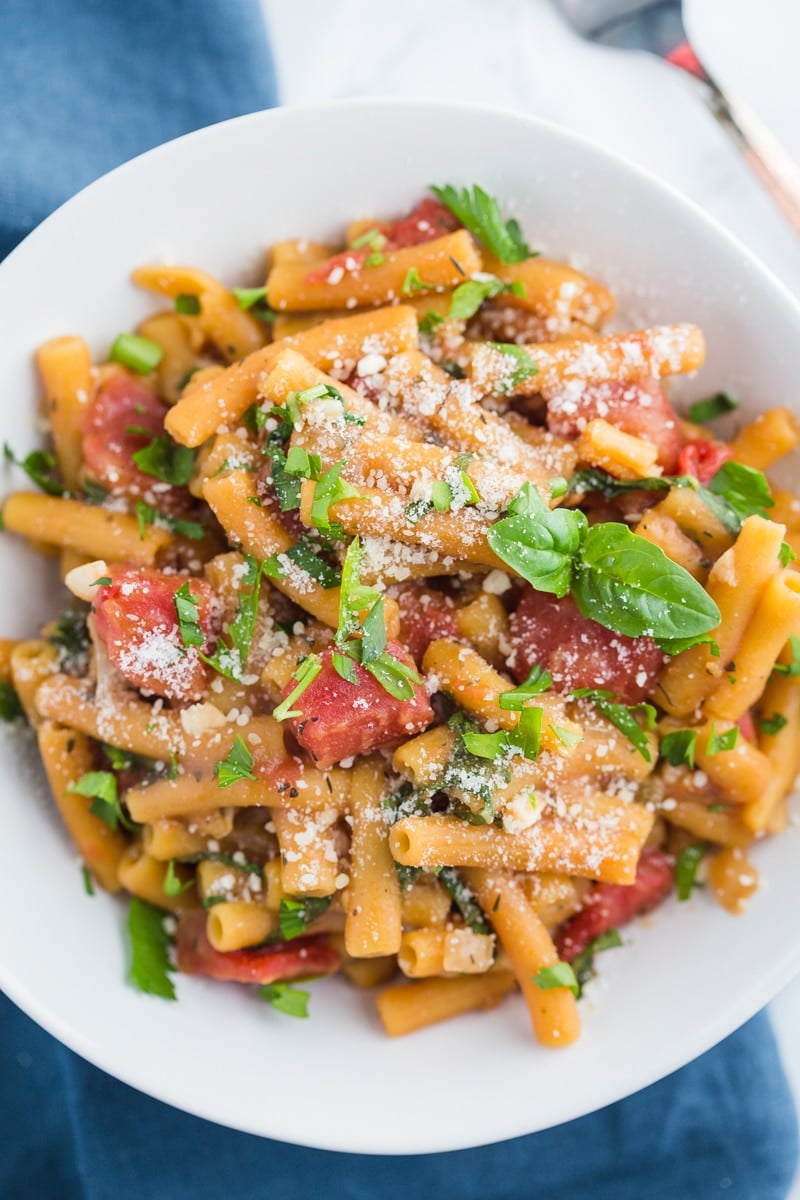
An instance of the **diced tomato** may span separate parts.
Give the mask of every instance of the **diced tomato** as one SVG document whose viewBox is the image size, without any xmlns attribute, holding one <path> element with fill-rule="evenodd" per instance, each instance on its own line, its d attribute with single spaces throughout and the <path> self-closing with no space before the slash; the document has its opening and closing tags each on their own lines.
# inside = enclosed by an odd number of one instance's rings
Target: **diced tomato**
<svg viewBox="0 0 800 1200">
<path fill-rule="evenodd" d="M 120 368 L 110 376 L 99 390 L 85 418 L 83 440 L 83 454 L 88 474 L 115 496 L 143 497 L 157 509 L 170 512 L 188 508 L 190 501 L 186 489 L 173 487 L 142 471 L 133 461 L 133 454 L 149 445 L 154 438 L 164 433 L 164 419 L 167 409 L 144 383 Z"/>
<path fill-rule="evenodd" d="M 659 848 L 642 853 L 637 869 L 635 881 L 631 885 L 598 884 L 590 891 L 582 909 L 565 923 L 555 939 L 559 957 L 562 961 L 571 962 L 598 936 L 627 923 L 640 913 L 655 906 L 671 892 L 674 880 L 674 860 Z"/>
<path fill-rule="evenodd" d="M 601 417 L 628 434 L 648 440 L 658 449 L 658 464 L 668 473 L 674 470 L 683 442 L 678 417 L 668 400 L 663 388 L 657 380 L 646 377 L 634 382 L 609 381 L 585 386 L 577 397 L 570 389 L 548 401 L 547 424 L 550 431 L 562 437 L 575 438 L 591 420 Z"/>
<path fill-rule="evenodd" d="M 210 586 L 202 580 L 140 567 L 112 566 L 109 570 L 111 584 L 98 587 L 93 607 L 96 632 L 104 643 L 110 660 L 130 683 L 144 692 L 177 701 L 196 701 L 203 695 L 208 669 L 199 657 L 198 649 L 210 654 L 215 632 L 218 603 Z M 185 646 L 180 632 L 175 605 L 175 593 L 187 582 L 190 595 L 197 600 L 198 624 L 206 639 L 201 647 Z"/>
<path fill-rule="evenodd" d="M 289 942 L 256 948 L 222 953 L 213 949 L 206 936 L 206 914 L 204 910 L 191 909 L 179 914 L 176 936 L 176 957 L 179 970 L 184 973 L 206 975 L 216 979 L 264 985 L 279 981 L 295 980 L 330 974 L 336 971 L 340 964 L 339 954 L 331 947 L 323 935 L 300 937 Z"/>
<path fill-rule="evenodd" d="M 349 249 L 332 256 L 308 273 L 303 280 L 308 284 L 327 282 L 335 283 L 339 277 L 339 270 L 343 275 L 361 269 L 373 251 L 370 245 L 355 249 Z M 331 273 L 334 273 L 334 278 L 330 279 Z"/>
<path fill-rule="evenodd" d="M 303 714 L 288 723 L 298 742 L 323 769 L 340 761 L 393 743 L 426 729 L 435 717 L 425 687 L 413 684 L 414 696 L 407 700 L 396 699 L 364 668 L 355 664 L 357 683 L 353 684 L 342 678 L 333 666 L 331 649 L 321 653 L 322 669 L 296 702 L 296 707 Z M 389 642 L 386 648 L 389 654 L 413 670 L 416 666 L 407 651 L 397 643 Z M 294 685 L 291 680 L 284 690 L 284 697 L 290 693 Z"/>
<path fill-rule="evenodd" d="M 442 592 L 420 584 L 412 584 L 398 591 L 396 597 L 400 611 L 400 640 L 410 651 L 416 662 L 420 663 L 427 647 L 435 639 L 445 637 L 459 637 L 459 632 L 452 600 Z"/>
<path fill-rule="evenodd" d="M 584 687 L 608 689 L 626 703 L 635 703 L 650 695 L 663 660 L 663 654 L 650 637 L 632 638 L 610 630 L 584 616 L 570 596 L 559 598 L 527 587 L 510 619 L 510 637 L 512 649 L 507 665 L 517 680 L 524 680 L 534 665 L 539 662 L 551 673 L 556 690 L 565 691 Z"/>
<path fill-rule="evenodd" d="M 681 448 L 677 462 L 677 473 L 681 475 L 692 475 L 702 486 L 707 486 L 724 463 L 733 457 L 733 451 L 727 446 L 702 437 L 688 442 Z"/>
<path fill-rule="evenodd" d="M 742 737 L 751 742 L 756 742 L 756 729 L 751 710 L 747 710 L 735 723 L 739 729 Z"/>
<path fill-rule="evenodd" d="M 408 215 L 382 228 L 385 239 L 380 248 L 381 253 L 422 244 L 443 236 L 461 227 L 457 218 L 439 201 L 430 197 L 422 199 Z M 360 270 L 372 254 L 376 253 L 378 247 L 367 244 L 354 249 L 348 249 L 330 257 L 306 275 L 304 281 L 308 284 L 337 281 L 340 272 L 345 273 Z M 330 280 L 331 273 L 334 273 L 334 279 Z"/>
<path fill-rule="evenodd" d="M 407 216 L 392 223 L 387 232 L 388 242 L 394 249 L 418 245 L 443 236 L 460 228 L 460 221 L 440 201 L 429 197 L 424 197 Z"/>
</svg>

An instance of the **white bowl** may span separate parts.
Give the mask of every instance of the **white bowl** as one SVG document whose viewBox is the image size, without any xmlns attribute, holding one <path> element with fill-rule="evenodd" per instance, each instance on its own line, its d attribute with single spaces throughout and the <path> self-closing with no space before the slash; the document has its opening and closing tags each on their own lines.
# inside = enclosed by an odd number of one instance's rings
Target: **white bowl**
<svg viewBox="0 0 800 1200">
<path fill-rule="evenodd" d="M 179 1004 L 144 996 L 127 987 L 122 905 L 106 896 L 85 896 L 76 858 L 38 773 L 23 763 L 18 738 L 6 737 L 1 745 L 4 915 L 0 925 L 0 983 L 33 1018 L 83 1056 L 126 1082 L 183 1109 L 245 1131 L 331 1150 L 382 1153 L 445 1151 L 525 1134 L 585 1114 L 650 1084 L 712 1046 L 757 1011 L 800 969 L 800 926 L 786 916 L 800 909 L 797 827 L 754 854 L 765 881 L 744 918 L 733 919 L 701 894 L 687 904 L 670 903 L 626 935 L 627 948 L 601 957 L 601 984 L 581 1006 L 583 1038 L 566 1052 L 546 1051 L 533 1041 L 521 999 L 396 1041 L 383 1036 L 371 998 L 337 980 L 313 985 L 312 1019 L 293 1022 L 260 1003 L 247 988 L 178 976 Z M 772 405 L 796 405 L 800 363 L 800 311 L 786 291 L 738 244 L 693 205 L 647 174 L 562 130 L 529 118 L 434 102 L 369 101 L 257 114 L 207 129 L 154 150 L 96 182 L 46 221 L 0 266 L 2 436 L 20 452 L 34 445 L 37 389 L 31 358 L 38 343 L 60 333 L 81 333 L 101 357 L 118 331 L 132 327 L 152 306 L 127 280 L 134 265 L 162 259 L 199 265 L 233 285 L 259 281 L 267 244 L 292 235 L 337 236 L 353 216 L 403 213 L 431 182 L 480 183 L 518 215 L 530 242 L 554 255 L 568 255 L 614 288 L 629 321 L 695 321 L 708 335 L 709 361 L 687 392 L 697 397 L 723 387 L 739 392 L 745 416 Z M 0 633 L 31 634 L 60 604 L 48 570 L 18 542 L 7 536 L 0 541 Z"/>
</svg>

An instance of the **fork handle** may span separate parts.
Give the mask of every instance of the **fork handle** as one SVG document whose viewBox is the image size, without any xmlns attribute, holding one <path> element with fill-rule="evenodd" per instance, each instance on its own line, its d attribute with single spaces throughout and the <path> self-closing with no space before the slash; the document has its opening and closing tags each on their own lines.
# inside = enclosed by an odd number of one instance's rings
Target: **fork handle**
<svg viewBox="0 0 800 1200">
<path fill-rule="evenodd" d="M 722 90 L 712 79 L 703 90 L 707 105 L 721 126 L 737 144 L 745 160 L 786 216 L 796 232 L 800 233 L 800 168 L 764 123 L 746 106 Z"/>
<path fill-rule="evenodd" d="M 688 41 L 683 41 L 664 57 L 667 61 L 691 75 L 702 84 L 702 94 L 708 107 L 721 126 L 737 145 L 746 162 L 783 212 L 796 232 L 800 233 L 800 169 L 765 124 L 744 104 L 723 91 L 711 77 L 699 59 Z"/>
</svg>

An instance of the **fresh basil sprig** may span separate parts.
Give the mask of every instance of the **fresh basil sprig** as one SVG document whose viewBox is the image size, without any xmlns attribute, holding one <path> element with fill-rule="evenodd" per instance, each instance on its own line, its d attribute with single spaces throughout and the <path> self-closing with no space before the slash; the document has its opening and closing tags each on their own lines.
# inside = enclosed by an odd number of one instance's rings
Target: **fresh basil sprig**
<svg viewBox="0 0 800 1200">
<path fill-rule="evenodd" d="M 538 590 L 563 596 L 570 592 L 583 615 L 612 630 L 633 637 L 649 635 L 667 652 L 675 653 L 677 639 L 681 649 L 719 624 L 720 610 L 698 582 L 683 568 L 669 559 L 660 548 L 633 533 L 622 523 L 608 522 L 590 526 L 580 510 L 549 509 L 533 487 L 527 482 L 510 503 L 509 516 L 495 523 L 486 534 L 490 546 L 500 559 Z"/>
</svg>

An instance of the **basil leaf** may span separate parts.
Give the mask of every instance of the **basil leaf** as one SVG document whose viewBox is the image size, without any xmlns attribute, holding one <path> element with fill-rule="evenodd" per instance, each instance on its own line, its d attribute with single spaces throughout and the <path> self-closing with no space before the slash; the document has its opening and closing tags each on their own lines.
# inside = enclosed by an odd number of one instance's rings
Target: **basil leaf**
<svg viewBox="0 0 800 1200">
<path fill-rule="evenodd" d="M 453 291 L 448 314 L 449 318 L 455 320 L 467 320 L 476 314 L 484 301 L 508 290 L 508 285 L 492 275 L 483 277 L 473 278 L 461 284 Z"/>
<path fill-rule="evenodd" d="M 260 593 L 261 573 L 258 562 L 253 556 L 245 554 L 245 572 L 241 579 L 242 587 L 238 592 L 238 613 L 226 631 L 232 645 L 228 646 L 220 641 L 214 655 L 210 657 L 201 654 L 202 660 L 225 677 L 241 682 L 255 629 L 258 615 Z"/>
<path fill-rule="evenodd" d="M 363 667 L 380 658 L 386 647 L 386 637 L 384 607 L 384 600 L 381 596 L 369 611 L 361 627 L 360 660 Z"/>
<path fill-rule="evenodd" d="M 514 219 L 503 221 L 498 202 L 477 185 L 459 190 L 449 184 L 441 187 L 431 186 L 433 193 L 486 248 L 505 263 L 513 264 L 534 256 L 533 252 L 523 239 L 519 223 Z"/>
<path fill-rule="evenodd" d="M 99 818 L 112 829 L 116 830 L 120 824 L 132 831 L 136 826 L 126 815 L 121 806 L 116 777 L 109 771 L 91 771 L 85 773 L 80 779 L 69 784 L 67 790 L 93 800 L 89 811 Z"/>
<path fill-rule="evenodd" d="M 358 679 L 355 662 L 349 655 L 339 653 L 334 651 L 332 654 L 332 664 L 337 673 L 347 682 L 353 685 L 358 685 Z"/>
<path fill-rule="evenodd" d="M 169 957 L 169 947 L 171 939 L 164 927 L 164 920 L 169 914 L 137 897 L 132 897 L 129 904 L 127 926 L 131 951 L 130 982 L 141 991 L 170 1000 L 177 1000 L 174 986 L 168 974 L 174 970 Z"/>
<path fill-rule="evenodd" d="M 721 497 L 741 521 L 754 514 L 769 519 L 768 509 L 774 506 L 768 482 L 763 473 L 731 459 L 723 465 L 708 484 L 708 490 Z"/>
<path fill-rule="evenodd" d="M 0 720 L 11 722 L 24 716 L 24 711 L 17 693 L 12 684 L 5 680 L 0 680 Z"/>
<path fill-rule="evenodd" d="M 572 579 L 573 561 L 578 553 L 588 525 L 585 515 L 581 511 L 559 508 L 550 511 L 530 484 L 525 484 L 513 502 L 512 515 L 497 522 L 488 530 L 487 541 L 496 555 L 536 589 L 553 593 L 560 598 L 569 591 Z"/>
<path fill-rule="evenodd" d="M 503 729 L 493 733 L 478 732 L 464 730 L 461 735 L 463 743 L 469 753 L 476 757 L 493 761 L 497 760 L 500 756 L 505 754 L 508 747 L 507 734 Z"/>
<path fill-rule="evenodd" d="M 684 568 L 671 561 L 660 548 L 633 533 L 623 524 L 610 522 L 593 526 L 587 532 L 575 564 L 573 596 L 583 615 L 617 632 L 633 637 L 648 635 L 656 640 L 682 638 L 705 633 L 719 624 L 721 615 L 716 605 L 703 588 Z"/>
</svg>

